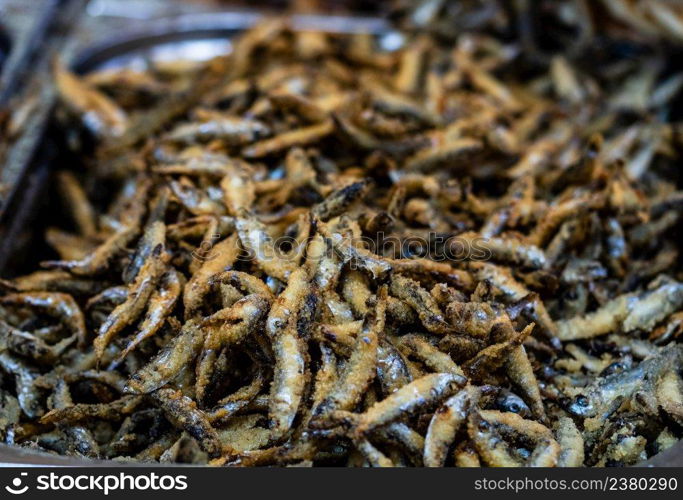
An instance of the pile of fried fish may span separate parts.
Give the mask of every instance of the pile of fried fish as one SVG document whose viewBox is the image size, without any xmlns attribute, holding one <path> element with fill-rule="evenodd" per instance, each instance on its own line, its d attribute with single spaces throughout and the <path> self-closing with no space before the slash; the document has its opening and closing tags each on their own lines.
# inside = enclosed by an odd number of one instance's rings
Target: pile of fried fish
<svg viewBox="0 0 683 500">
<path fill-rule="evenodd" d="M 391 18 L 404 29 L 426 31 L 436 36 L 451 39 L 455 38 L 464 30 L 482 30 L 506 31 L 513 27 L 519 28 L 517 33 L 525 48 L 536 56 L 545 51 L 556 41 L 561 40 L 563 48 L 570 52 L 575 52 L 594 42 L 594 36 L 604 36 L 642 42 L 664 41 L 679 44 L 683 43 L 683 5 L 675 0 L 450 0 L 387 0 Z"/>
<path fill-rule="evenodd" d="M 679 262 L 682 192 L 677 187 L 681 129 L 671 108 L 683 83 L 683 74 L 670 71 L 662 54 L 606 44 L 593 58 L 580 60 L 558 53 L 545 62 L 527 60 L 518 39 L 500 39 L 481 32 L 464 32 L 448 44 L 425 34 L 405 35 L 402 48 L 390 50 L 371 34 L 338 35 L 292 29 L 285 19 L 265 20 L 235 40 L 232 52 L 206 62 L 164 61 L 77 76 L 56 62 L 55 81 L 62 99 L 57 113 L 68 145 L 83 158 L 84 168 L 56 172 L 64 225 L 47 227 L 45 237 L 55 254 L 32 265 L 34 272 L 0 282 L 0 438 L 8 444 L 63 455 L 124 461 L 202 463 L 231 466 L 283 465 L 412 466 L 611 466 L 637 463 L 677 443 L 683 433 L 683 278 Z"/>
</svg>

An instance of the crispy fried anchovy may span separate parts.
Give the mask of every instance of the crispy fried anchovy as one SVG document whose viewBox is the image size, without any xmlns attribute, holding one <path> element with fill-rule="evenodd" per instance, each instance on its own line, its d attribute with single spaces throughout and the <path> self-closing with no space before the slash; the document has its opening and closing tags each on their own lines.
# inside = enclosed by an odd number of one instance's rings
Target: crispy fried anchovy
<svg viewBox="0 0 683 500">
<path fill-rule="evenodd" d="M 560 452 L 560 447 L 548 428 L 534 421 L 525 419 L 514 413 L 491 410 L 478 410 L 475 420 L 471 418 L 470 427 L 475 445 L 480 454 L 487 456 L 490 466 L 520 466 L 519 462 L 505 449 L 504 440 L 496 444 L 494 436 L 499 436 L 503 438 L 521 440 L 527 446 L 533 450 L 528 461 L 528 466 L 552 467 L 556 466 Z M 472 429 L 476 424 L 476 430 Z"/>
<path fill-rule="evenodd" d="M 128 119 L 124 111 L 113 101 L 104 94 L 93 88 L 69 71 L 58 60 L 55 64 L 55 81 L 61 99 L 72 112 L 79 115 L 83 122 L 93 133 L 103 136 L 121 136 L 128 127 Z"/>
<path fill-rule="evenodd" d="M 187 109 L 195 104 L 204 93 L 213 88 L 224 79 L 224 58 L 218 58 L 208 63 L 206 70 L 199 72 L 185 90 L 173 93 L 160 101 L 150 113 L 141 114 L 134 122 L 129 124 L 124 133 L 112 140 L 105 142 L 99 153 L 100 157 L 104 160 L 112 158 L 131 147 L 149 135 L 160 129 L 175 117 L 183 114 Z"/>
<path fill-rule="evenodd" d="M 311 211 L 313 215 L 323 221 L 326 221 L 342 213 L 347 211 L 352 204 L 363 196 L 368 190 L 370 182 L 367 178 L 339 189 L 329 194 L 325 200 L 319 204 L 313 207 Z"/>
<path fill-rule="evenodd" d="M 559 336 L 557 323 L 552 319 L 543 302 L 538 296 L 531 295 L 530 291 L 516 280 L 514 278 L 508 270 L 492 264 L 479 262 L 470 264 L 479 280 L 487 280 L 503 294 L 507 299 L 518 301 L 528 298 L 532 299 L 528 309 L 524 308 L 524 312 L 533 321 L 537 323 L 544 333 L 552 340 Z"/>
<path fill-rule="evenodd" d="M 212 458 L 219 456 L 223 451 L 223 447 L 216 431 L 209 422 L 205 414 L 197 408 L 193 400 L 179 392 L 171 388 L 161 388 L 151 393 L 152 397 L 163 411 L 165 415 L 179 427 L 183 429 L 190 435 L 195 438 L 203 450 Z"/>
<path fill-rule="evenodd" d="M 384 277 L 392 268 L 391 264 L 387 261 L 373 254 L 366 249 L 357 247 L 341 234 L 330 232 L 328 228 L 322 223 L 317 224 L 318 229 L 327 242 L 329 242 L 344 262 L 349 262 L 371 273 L 376 278 Z"/>
<path fill-rule="evenodd" d="M 453 361 L 451 357 L 434 346 L 421 336 L 417 334 L 410 334 L 400 337 L 396 342 L 400 348 L 405 349 L 404 353 L 413 355 L 429 368 L 435 372 L 448 373 L 464 376 L 462 369 Z"/>
<path fill-rule="evenodd" d="M 316 142 L 331 134 L 334 130 L 334 123 L 330 120 L 317 124 L 283 133 L 274 137 L 253 144 L 241 152 L 247 158 L 261 158 L 290 148 L 296 146 L 308 145 Z"/>
<path fill-rule="evenodd" d="M 233 235 L 219 242 L 213 247 L 200 267 L 193 275 L 184 288 L 183 297 L 186 318 L 192 318 L 201 306 L 206 294 L 209 292 L 211 287 L 209 279 L 215 275 L 231 267 L 237 258 L 239 253 L 239 249 L 237 245 L 237 237 Z"/>
<path fill-rule="evenodd" d="M 486 371 L 495 369 L 506 363 L 510 355 L 530 334 L 535 324 L 531 323 L 523 331 L 504 341 L 491 345 L 480 351 L 472 358 L 467 361 L 463 366 L 465 373 L 471 377 L 481 377 Z"/>
<path fill-rule="evenodd" d="M 449 140 L 442 137 L 436 137 L 432 142 L 431 147 L 422 149 L 412 156 L 407 159 L 405 166 L 405 170 L 427 171 L 432 170 L 439 166 L 447 166 L 451 168 L 466 165 L 472 158 L 474 154 L 480 152 L 482 148 L 482 144 L 479 140 L 468 138 L 462 138 L 453 140 Z"/>
<path fill-rule="evenodd" d="M 452 332 L 452 327 L 446 323 L 444 316 L 433 297 L 415 281 L 399 275 L 393 275 L 391 278 L 390 290 L 393 295 L 403 300 L 411 306 L 417 313 L 425 328 L 434 333 L 443 334 Z"/>
<path fill-rule="evenodd" d="M 663 374 L 672 369 L 679 369 L 682 360 L 683 350 L 679 345 L 673 345 L 666 348 L 653 357 L 646 359 L 630 370 L 605 376 L 595 380 L 595 382 L 575 396 L 567 408 L 570 413 L 582 417 L 600 417 L 610 410 L 611 406 L 616 402 L 621 402 L 639 392 L 647 392 L 648 387 Z"/>
<path fill-rule="evenodd" d="M 0 298 L 0 304 L 14 306 L 35 308 L 61 321 L 72 333 L 76 335 L 81 345 L 85 345 L 86 341 L 86 333 L 85 322 L 82 311 L 74 299 L 70 295 L 61 293 L 39 292 L 26 292 L 22 293 L 10 294 Z"/>
<path fill-rule="evenodd" d="M 154 292 L 155 287 L 166 267 L 167 256 L 163 250 L 163 244 L 159 243 L 153 250 L 129 289 L 127 299 L 115 308 L 99 329 L 94 345 L 97 356 L 101 358 L 107 345 L 125 326 L 138 319 Z"/>
<path fill-rule="evenodd" d="M 0 392 L 0 438 L 7 443 L 11 443 L 11 436 L 15 426 L 19 423 L 22 411 L 16 398 L 4 390 Z"/>
<path fill-rule="evenodd" d="M 30 333 L 16 328 L 0 320 L 0 348 L 5 348 L 17 355 L 32 359 L 40 364 L 45 364 L 54 363 L 63 352 L 72 344 L 76 341 L 76 336 L 72 335 L 61 340 L 53 345 L 49 345 L 42 339 Z"/>
<path fill-rule="evenodd" d="M 128 245 L 137 235 L 139 231 L 137 227 L 123 227 L 112 235 L 93 252 L 83 259 L 74 261 L 47 261 L 43 263 L 43 267 L 52 268 L 65 269 L 76 275 L 83 276 L 93 276 L 103 273 L 109 265 L 110 261 Z"/>
<path fill-rule="evenodd" d="M 465 388 L 444 402 L 435 412 L 430 422 L 425 439 L 424 454 L 424 465 L 428 467 L 442 467 L 445 463 L 448 450 L 458 431 L 466 422 L 471 407 L 476 406 L 479 398 L 478 390 L 470 386 Z"/>
<path fill-rule="evenodd" d="M 241 292 L 247 295 L 252 294 L 256 294 L 266 298 L 271 302 L 274 298 L 271 289 L 259 278 L 243 272 L 237 271 L 226 271 L 222 273 L 214 275 L 210 280 L 215 283 L 218 282 L 231 285 L 238 289 Z"/>
<path fill-rule="evenodd" d="M 264 272 L 282 281 L 287 281 L 289 276 L 296 267 L 296 262 L 287 257 L 282 255 L 280 250 L 274 246 L 273 238 L 267 233 L 265 225 L 253 217 L 250 216 L 245 218 L 239 217 L 236 220 L 236 226 L 240 241 L 251 257 Z"/>
<path fill-rule="evenodd" d="M 413 380 L 412 374 L 405 360 L 399 351 L 391 343 L 384 339 L 381 339 L 378 346 L 377 355 L 377 377 L 382 388 L 383 393 L 387 395 L 396 391 Z"/>
<path fill-rule="evenodd" d="M 67 293 L 75 296 L 90 295 L 98 293 L 107 286 L 106 282 L 75 277 L 68 272 L 64 271 L 38 271 L 9 280 L 0 280 L 0 286 L 10 291 L 29 292 L 38 291 Z"/>
<path fill-rule="evenodd" d="M 137 393 L 149 393 L 159 388 L 172 380 L 191 362 L 197 357 L 203 344 L 207 331 L 199 320 L 190 320 L 183 325 L 182 330 L 145 366 L 132 375 L 126 387 L 126 392 Z"/>
<path fill-rule="evenodd" d="M 535 417 L 543 421 L 546 417 L 538 381 L 535 375 L 524 346 L 520 345 L 513 349 L 510 353 L 508 359 L 505 364 L 506 371 L 511 381 L 519 390 L 521 394 L 529 405 Z"/>
<path fill-rule="evenodd" d="M 271 388 L 270 417 L 273 422 L 273 427 L 277 435 L 282 435 L 290 429 L 299 409 L 306 381 L 304 372 L 307 361 L 307 354 L 303 341 L 299 336 L 297 329 L 297 320 L 300 314 L 301 301 L 308 287 L 308 280 L 307 271 L 303 268 L 299 268 L 292 273 L 287 287 L 276 300 L 272 307 L 266 322 L 266 331 L 273 343 L 273 351 L 275 359 L 274 378 Z"/>
<path fill-rule="evenodd" d="M 15 382 L 17 399 L 22 412 L 29 418 L 34 419 L 44 414 L 44 408 L 41 403 L 41 395 L 34 383 L 40 374 L 35 368 L 25 363 L 19 358 L 13 356 L 6 352 L 0 352 L 0 367 L 6 374 L 14 376 Z"/>
<path fill-rule="evenodd" d="M 329 411 L 340 410 L 350 410 L 358 403 L 376 374 L 377 354 L 379 338 L 385 327 L 386 301 L 387 290 L 385 286 L 379 293 L 375 309 L 368 313 L 361 330 L 357 336 L 353 351 L 345 366 L 343 371 L 340 375 L 336 386 L 329 395 L 315 410 L 315 415 L 323 415 Z"/>
<path fill-rule="evenodd" d="M 204 341 L 203 350 L 198 361 L 196 371 L 197 382 L 196 387 L 196 394 L 199 401 L 203 400 L 215 369 L 216 359 L 220 350 L 226 346 L 231 346 L 242 342 L 260 326 L 270 303 L 267 298 L 260 295 L 252 294 L 239 300 L 227 310 L 220 311 L 209 317 L 205 318 L 203 322 L 208 330 Z"/>
<path fill-rule="evenodd" d="M 559 467 L 579 467 L 583 465 L 584 461 L 584 441 L 582 435 L 571 418 L 567 417 L 561 417 L 558 421 L 558 426 L 556 432 L 558 442 L 560 446 L 560 453 L 557 465 Z"/>
<path fill-rule="evenodd" d="M 595 311 L 582 316 L 575 317 L 557 323 L 559 339 L 564 341 L 595 337 L 609 333 L 621 328 L 627 332 L 642 329 L 647 330 L 651 328 L 683 305 L 683 285 L 677 282 L 669 282 L 639 295 L 634 293 L 621 295 L 611 300 Z"/>
<path fill-rule="evenodd" d="M 100 453 L 99 446 L 92 434 L 88 429 L 82 426 L 66 425 L 62 430 L 78 454 L 92 458 L 97 458 Z M 58 381 L 51 399 L 54 409 L 63 409 L 74 405 L 71 396 L 69 387 L 63 379 Z"/>
<path fill-rule="evenodd" d="M 275 108 L 279 109 L 285 112 L 289 112 L 301 117 L 312 123 L 317 123 L 326 121 L 329 117 L 328 113 L 314 102 L 298 94 L 281 91 L 269 93 L 268 98 Z"/>
<path fill-rule="evenodd" d="M 359 451 L 360 451 L 368 462 L 373 467 L 395 467 L 396 465 L 391 459 L 386 456 L 373 445 L 372 445 L 368 439 L 362 438 L 357 438 L 354 442 Z"/>
<path fill-rule="evenodd" d="M 68 205 L 73 219 L 79 230 L 79 233 L 85 237 L 92 237 L 96 235 L 97 231 L 97 226 L 96 215 L 94 209 L 88 200 L 87 196 L 82 187 L 74 175 L 68 171 L 60 171 L 57 176 L 63 200 Z"/>
<path fill-rule="evenodd" d="M 40 420 L 41 423 L 58 423 L 62 425 L 71 425 L 90 421 L 92 419 L 100 419 L 108 421 L 116 421 L 121 420 L 124 416 L 133 412 L 142 402 L 142 398 L 137 396 L 125 396 L 120 399 L 110 403 L 88 404 L 77 404 L 60 408 L 56 408 L 43 415 Z"/>
<path fill-rule="evenodd" d="M 467 232 L 458 236 L 459 240 L 467 244 L 473 248 L 479 247 L 484 255 L 483 261 L 492 258 L 495 260 L 535 269 L 544 269 L 547 265 L 547 259 L 542 249 L 534 245 L 525 244 L 525 242 L 509 238 L 496 237 L 484 238 L 474 233 Z"/>
<path fill-rule="evenodd" d="M 426 375 L 404 386 L 383 400 L 376 403 L 365 412 L 358 417 L 356 429 L 357 434 L 364 435 L 377 428 L 393 421 L 404 415 L 408 415 L 426 406 L 431 406 L 450 396 L 467 382 L 465 377 L 446 373 Z"/>
<path fill-rule="evenodd" d="M 219 421 L 230 417 L 248 406 L 251 402 L 258 394 L 264 386 L 264 377 L 262 372 L 259 372 L 249 385 L 242 387 L 232 394 L 221 399 L 217 403 L 208 414 L 208 417 L 211 422 Z"/>
<path fill-rule="evenodd" d="M 179 297 L 183 284 L 183 279 L 176 270 L 168 270 L 160 279 L 159 288 L 152 293 L 147 304 L 147 312 L 138 330 L 133 339 L 131 339 L 119 357 L 119 362 L 124 358 L 143 341 L 153 336 L 163 325 L 172 311 Z"/>
<path fill-rule="evenodd" d="M 184 143 L 205 142 L 213 140 L 218 140 L 229 146 L 238 146 L 250 143 L 259 138 L 270 134 L 269 128 L 264 124 L 256 120 L 250 120 L 231 117 L 222 117 L 224 118 L 210 120 L 202 123 L 191 123 L 179 125 L 167 134 L 166 138 L 171 141 Z"/>
</svg>

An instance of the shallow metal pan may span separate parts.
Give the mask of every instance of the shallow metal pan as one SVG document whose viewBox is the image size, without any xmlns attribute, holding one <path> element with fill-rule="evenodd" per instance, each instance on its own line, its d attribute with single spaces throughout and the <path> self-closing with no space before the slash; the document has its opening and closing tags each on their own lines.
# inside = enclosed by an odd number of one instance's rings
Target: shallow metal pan
<svg viewBox="0 0 683 500">
<path fill-rule="evenodd" d="M 143 32 L 128 33 L 84 49 L 75 58 L 72 67 L 76 72 L 85 73 L 98 69 L 136 65 L 136 61 L 157 57 L 175 58 L 192 56 L 197 59 L 203 59 L 230 49 L 230 38 L 251 26 L 264 16 L 261 12 L 245 11 L 194 15 L 162 20 L 153 23 Z M 21 193 L 22 198 L 8 218 L 9 226 L 0 227 L 0 242 L 6 242 L 0 249 L 0 276 L 21 270 L 22 261 L 28 258 L 34 261 L 35 252 L 39 250 L 43 227 L 47 219 L 50 202 L 48 185 L 51 167 L 56 158 L 48 151 L 47 156 L 34 161 L 27 170 L 28 188 Z M 296 29 L 326 31 L 338 33 L 371 33 L 376 35 L 383 47 L 391 51 L 401 46 L 402 38 L 398 32 L 392 31 L 386 22 L 380 19 L 311 15 L 299 15 L 292 18 L 293 25 Z M 114 462 L 81 460 L 69 457 L 62 457 L 25 449 L 19 449 L 0 444 L 0 464 L 5 463 L 20 465 L 110 465 Z M 638 466 L 683 466 L 683 441 Z M 53 138 L 48 134 L 44 139 L 47 145 Z"/>
</svg>

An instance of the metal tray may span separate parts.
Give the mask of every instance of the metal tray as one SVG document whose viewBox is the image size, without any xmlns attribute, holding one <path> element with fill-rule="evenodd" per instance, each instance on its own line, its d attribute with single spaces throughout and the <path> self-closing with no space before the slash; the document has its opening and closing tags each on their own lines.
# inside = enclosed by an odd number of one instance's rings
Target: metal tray
<svg viewBox="0 0 683 500">
<path fill-rule="evenodd" d="M 231 49 L 230 39 L 234 35 L 251 27 L 267 15 L 261 12 L 246 10 L 240 11 L 194 14 L 159 20 L 146 27 L 144 31 L 129 33 L 123 36 L 105 41 L 83 51 L 75 58 L 73 67 L 76 72 L 85 73 L 98 69 L 113 68 L 131 65 L 139 58 L 156 59 L 184 59 L 205 60 L 217 54 L 224 54 Z M 402 44 L 402 38 L 399 32 L 392 30 L 387 22 L 379 18 L 304 14 L 290 16 L 292 28 L 302 31 L 321 31 L 340 34 L 369 33 L 377 36 L 382 47 L 387 50 L 396 50 Z"/>
<path fill-rule="evenodd" d="M 152 23 L 143 31 L 129 33 L 96 44 L 79 52 L 73 61 L 72 68 L 82 74 L 99 69 L 132 66 L 149 59 L 182 58 L 198 60 L 207 59 L 218 53 L 225 53 L 231 49 L 230 38 L 254 24 L 265 14 L 252 11 L 238 11 L 191 15 L 159 20 Z M 41 142 L 47 152 L 28 165 L 24 177 L 24 189 L 18 192 L 12 211 L 8 211 L 5 223 L 0 223 L 0 276 L 15 274 L 22 269 L 22 262 L 28 258 L 34 261 L 35 252 L 41 252 L 42 230 L 48 220 L 55 216 L 50 212 L 51 200 L 48 187 L 51 167 L 57 158 L 53 140 L 55 131 L 48 131 Z M 402 36 L 381 19 L 316 15 L 294 15 L 291 20 L 295 29 L 325 31 L 337 33 L 371 33 L 377 36 L 380 45 L 387 50 L 395 50 L 403 44 Z M 85 460 L 59 456 L 0 444 L 0 464 L 36 466 L 41 465 L 124 465 L 118 462 Z M 683 441 L 668 450 L 638 465 L 642 467 L 683 466 Z"/>
</svg>

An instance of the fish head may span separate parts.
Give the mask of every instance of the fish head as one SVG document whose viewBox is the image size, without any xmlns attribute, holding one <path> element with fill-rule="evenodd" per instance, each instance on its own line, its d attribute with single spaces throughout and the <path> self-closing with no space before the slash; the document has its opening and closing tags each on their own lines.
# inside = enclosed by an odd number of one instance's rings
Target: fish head
<svg viewBox="0 0 683 500">
<path fill-rule="evenodd" d="M 597 408 L 593 403 L 587 396 L 580 394 L 573 398 L 569 404 L 568 403 L 567 409 L 570 413 L 576 416 L 583 417 L 590 417 L 594 416 L 597 412 Z"/>
</svg>

